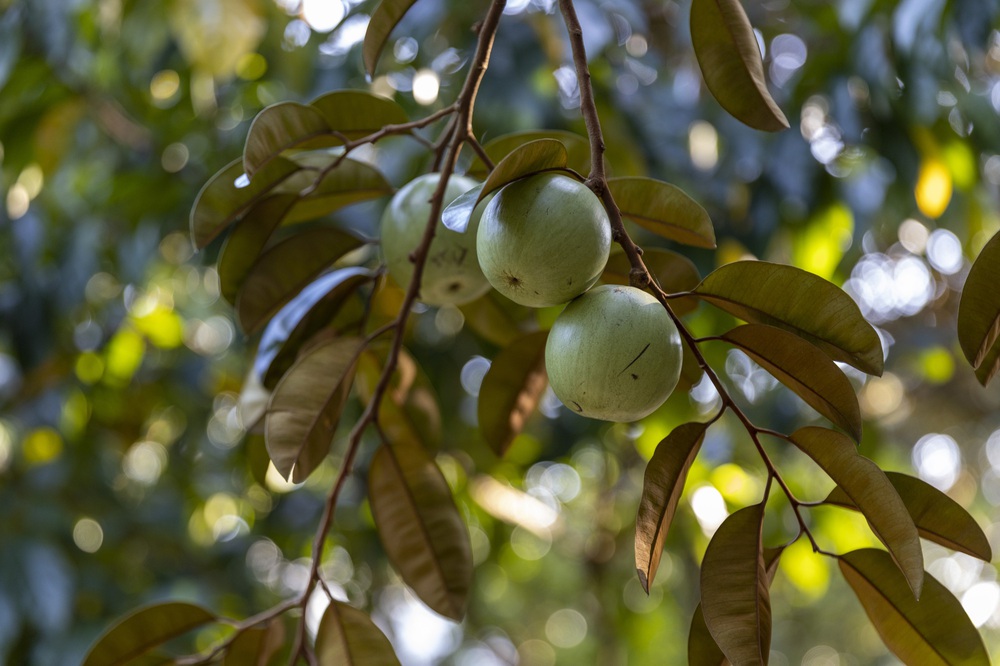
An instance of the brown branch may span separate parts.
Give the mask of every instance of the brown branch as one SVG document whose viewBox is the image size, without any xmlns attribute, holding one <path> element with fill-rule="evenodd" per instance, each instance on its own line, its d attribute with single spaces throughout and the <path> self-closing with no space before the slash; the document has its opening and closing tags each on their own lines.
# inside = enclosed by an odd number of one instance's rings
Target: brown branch
<svg viewBox="0 0 1000 666">
<path fill-rule="evenodd" d="M 768 488 L 773 477 L 793 507 L 801 532 L 807 535 L 815 552 L 826 554 L 818 546 L 801 513 L 802 503 L 793 494 L 760 442 L 759 433 L 784 435 L 756 427 L 727 391 L 718 375 L 710 366 L 698 347 L 698 341 L 670 307 L 669 299 L 678 295 L 669 295 L 656 283 L 642 260 L 642 249 L 634 243 L 624 226 L 620 211 L 607 185 L 604 156 L 605 146 L 594 96 L 581 27 L 572 0 L 559 0 L 559 6 L 567 27 L 580 93 L 580 107 L 588 133 L 591 151 L 591 172 L 586 183 L 602 201 L 609 215 L 613 238 L 623 249 L 630 262 L 630 284 L 635 287 L 649 289 L 657 300 L 662 304 L 701 368 L 715 387 L 723 404 L 723 409 L 730 409 L 742 423 L 750 436 L 768 472 Z"/>
</svg>

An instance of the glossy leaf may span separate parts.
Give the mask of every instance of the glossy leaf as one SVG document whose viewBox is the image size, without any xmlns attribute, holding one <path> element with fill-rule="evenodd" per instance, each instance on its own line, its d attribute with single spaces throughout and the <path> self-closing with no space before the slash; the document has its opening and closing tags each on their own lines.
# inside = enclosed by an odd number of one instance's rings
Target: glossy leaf
<svg viewBox="0 0 1000 666">
<path fill-rule="evenodd" d="M 478 397 L 478 422 L 483 436 L 496 454 L 502 456 L 523 427 L 528 418 L 533 412 L 547 385 L 547 377 L 544 365 L 545 347 L 548 331 L 541 331 L 528 334 L 516 340 L 498 353 L 483 380 Z"/>
<path fill-rule="evenodd" d="M 958 337 L 964 354 L 974 369 L 981 384 L 985 387 L 1000 370 L 1000 290 L 996 289 L 1000 281 L 1000 234 L 996 234 L 985 246 L 971 268 L 963 290 L 958 313 Z"/>
<path fill-rule="evenodd" d="M 270 238 L 297 199 L 297 195 L 286 193 L 270 195 L 253 206 L 243 219 L 238 222 L 224 244 L 217 262 L 221 294 L 231 304 L 235 302 L 240 286 Z"/>
<path fill-rule="evenodd" d="M 365 613 L 347 604 L 337 601 L 332 601 L 327 608 L 321 620 L 317 631 L 315 651 L 319 666 L 399 666 L 399 662 L 388 639 Z"/>
<path fill-rule="evenodd" d="M 847 363 L 869 374 L 881 375 L 884 361 L 880 340 L 874 329 L 863 317 L 856 303 L 837 286 L 811 273 L 790 266 L 759 261 L 739 261 L 721 267 L 706 277 L 694 291 L 697 296 L 747 322 L 771 325 L 791 331 L 817 346 L 833 359 Z"/>
<path fill-rule="evenodd" d="M 495 164 L 500 161 L 514 150 L 526 143 L 540 139 L 554 139 L 560 141 L 567 150 L 568 167 L 580 173 L 586 173 L 590 167 L 590 148 L 588 139 L 576 133 L 562 130 L 529 130 L 503 135 L 486 142 L 483 146 L 486 153 Z M 467 171 L 468 176 L 481 180 L 487 178 L 490 171 L 477 155 Z"/>
<path fill-rule="evenodd" d="M 500 347 L 504 347 L 520 336 L 522 332 L 516 320 L 505 307 L 521 307 L 506 299 L 507 303 L 502 306 L 498 302 L 496 293 L 492 290 L 480 298 L 459 307 L 465 318 L 465 323 L 478 335 L 491 343 Z"/>
<path fill-rule="evenodd" d="M 764 513 L 764 505 L 756 504 L 739 510 L 728 517 L 718 529 L 708 545 L 702 563 L 701 575 L 702 609 L 706 625 L 723 654 L 732 662 L 744 666 L 762 666 L 767 663 L 771 637 L 771 615 L 767 575 L 762 554 L 761 532 Z"/>
<path fill-rule="evenodd" d="M 918 600 L 911 594 L 906 582 L 887 553 L 877 549 L 863 549 L 844 554 L 839 561 L 840 569 L 864 608 L 867 615 L 888 648 L 905 663 L 912 666 L 989 666 L 990 660 L 981 638 L 958 600 L 940 582 L 927 575 L 923 596 Z"/>
<path fill-rule="evenodd" d="M 992 561 L 992 550 L 988 539 L 974 519 L 963 507 L 944 493 L 918 478 L 895 472 L 886 472 L 886 476 L 898 493 L 912 518 L 920 535 L 929 540 L 988 562 Z M 856 509 L 856 505 L 842 488 L 836 487 L 826 499 L 826 503 Z"/>
<path fill-rule="evenodd" d="M 668 293 L 686 292 L 695 288 L 701 280 L 700 275 L 694 264 L 681 254 L 661 248 L 647 248 L 642 255 L 643 262 L 661 288 Z M 613 284 L 629 285 L 631 265 L 625 252 L 613 252 L 610 257 L 601 278 L 604 283 Z M 696 299 L 684 297 L 670 300 L 671 307 L 677 315 L 684 315 L 696 309 L 699 303 Z"/>
<path fill-rule="evenodd" d="M 560 141 L 553 139 L 538 139 L 521 145 L 499 162 L 484 183 L 477 201 L 482 201 L 486 196 L 513 181 L 541 172 L 555 170 L 566 170 L 568 163 L 568 154 L 566 148 Z"/>
<path fill-rule="evenodd" d="M 476 207 L 480 201 L 480 194 L 485 184 L 480 184 L 460 195 L 445 207 L 441 214 L 441 221 L 446 228 L 459 233 L 465 233 Z"/>
<path fill-rule="evenodd" d="M 722 107 L 738 120 L 753 128 L 766 131 L 778 131 L 790 127 L 786 117 L 771 97 L 766 84 L 760 49 L 752 27 L 739 0 L 694 0 L 691 7 L 690 24 L 692 43 L 707 86 Z"/>
<path fill-rule="evenodd" d="M 265 421 L 266 446 L 274 466 L 285 478 L 297 483 L 306 479 L 328 454 L 350 386 L 354 366 L 363 348 L 363 342 L 355 338 L 333 339 L 317 346 L 299 358 L 276 386 L 268 405 Z"/>
<path fill-rule="evenodd" d="M 690 468 L 699 451 L 708 426 L 704 423 L 687 423 L 677 427 L 658 444 L 652 457 L 646 467 L 636 522 L 635 539 L 635 563 L 640 582 L 647 593 L 657 571 L 665 538 L 670 526 Z"/>
<path fill-rule="evenodd" d="M 408 119 L 402 107 L 393 100 L 366 92 L 355 90 L 341 90 L 325 94 L 309 103 L 322 114 L 330 128 L 348 140 L 357 140 L 377 132 L 387 125 L 405 124 Z"/>
<path fill-rule="evenodd" d="M 281 650 L 285 643 L 286 633 L 284 624 L 280 618 L 275 618 L 262 627 L 252 627 L 242 631 L 226 651 L 222 666 L 277 666 L 280 662 Z"/>
<path fill-rule="evenodd" d="M 850 434 L 856 442 L 860 441 L 862 433 L 862 422 L 857 397 L 850 382 L 841 370 L 821 351 L 814 345 L 785 330 L 761 324 L 747 324 L 736 328 L 722 335 L 723 339 L 739 348 L 817 411 Z"/>
<path fill-rule="evenodd" d="M 362 240 L 346 232 L 334 228 L 324 227 L 304 231 L 277 244 L 265 252 L 250 270 L 237 296 L 236 309 L 240 325 L 247 334 L 255 333 L 292 298 L 319 275 L 345 254 L 365 244 Z"/>
<path fill-rule="evenodd" d="M 885 474 L 875 463 L 859 454 L 854 444 L 843 434 L 825 428 L 805 427 L 792 433 L 791 441 L 818 464 L 843 491 L 867 519 L 873 531 L 886 546 L 906 578 L 915 597 L 919 597 L 924 578 L 923 558 L 917 530 L 903 501 Z"/>
<path fill-rule="evenodd" d="M 300 191 L 305 193 L 298 200 L 283 221 L 285 225 L 315 219 L 329 214 L 346 206 L 392 194 L 393 189 L 380 171 L 365 163 L 345 158 L 334 168 L 327 172 L 313 189 L 313 179 L 319 176 L 318 170 L 304 169 L 301 173 L 308 176 L 308 185 Z M 336 158 L 331 155 L 330 164 Z"/>
<path fill-rule="evenodd" d="M 392 31 L 416 0 L 382 0 L 373 12 L 363 41 L 362 54 L 366 72 L 370 77 L 374 76 L 375 69 L 381 53 Z"/>
<path fill-rule="evenodd" d="M 644 177 L 609 178 L 608 186 L 623 217 L 630 219 L 644 228 L 665 238 L 695 247 L 716 248 L 715 233 L 711 220 L 706 210 L 679 188 L 664 182 Z"/>
<path fill-rule="evenodd" d="M 279 102 L 263 109 L 257 114 L 250 126 L 245 144 L 243 162 L 247 174 L 251 176 L 268 162 L 286 150 L 296 148 L 307 142 L 312 142 L 325 136 L 331 146 L 339 142 L 332 137 L 331 129 L 322 113 L 313 107 L 293 102 Z"/>
<path fill-rule="evenodd" d="M 701 604 L 699 603 L 693 614 L 688 636 L 688 666 L 730 666 L 730 662 L 722 652 L 709 631 L 705 621 Z M 765 570 L 769 588 L 777 572 L 783 547 L 779 548 L 765 548 L 763 552 Z"/>
<path fill-rule="evenodd" d="M 377 530 L 390 562 L 420 599 L 436 612 L 459 622 L 465 614 L 471 582 L 473 565 L 469 533 L 452 497 L 448 484 L 437 465 L 417 442 L 404 440 L 383 445 L 374 454 L 369 471 L 369 498 Z"/>
<path fill-rule="evenodd" d="M 216 620 L 216 615 L 198 606 L 182 602 L 167 602 L 146 606 L 131 613 L 120 620 L 103 634 L 91 648 L 84 659 L 83 666 L 122 666 L 133 663 L 138 658 L 162 644 Z"/>
<path fill-rule="evenodd" d="M 265 388 L 273 389 L 282 375 L 291 367 L 300 348 L 314 335 L 324 328 L 331 326 L 344 304 L 360 287 L 373 279 L 374 275 L 370 270 L 360 267 L 348 267 L 334 270 L 322 276 L 305 288 L 282 308 L 269 322 L 262 335 L 255 359 L 255 370 Z"/>
<path fill-rule="evenodd" d="M 251 180 L 247 179 L 241 159 L 235 160 L 215 174 L 201 189 L 192 208 L 190 219 L 190 227 L 193 241 L 198 248 L 205 247 L 231 224 L 242 216 L 257 202 L 300 169 L 298 165 L 283 158 L 275 158 Z"/>
</svg>

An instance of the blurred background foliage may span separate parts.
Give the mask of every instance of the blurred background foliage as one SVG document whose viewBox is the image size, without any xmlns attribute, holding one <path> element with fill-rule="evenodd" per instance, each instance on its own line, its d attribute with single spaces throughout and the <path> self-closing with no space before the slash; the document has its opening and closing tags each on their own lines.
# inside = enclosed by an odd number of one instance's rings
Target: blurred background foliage
<svg viewBox="0 0 1000 666">
<path fill-rule="evenodd" d="M 12 664 L 74 664 L 113 618 L 149 600 L 185 599 L 240 619 L 302 589 L 321 502 L 338 468 L 331 459 L 298 490 L 270 471 L 260 437 L 245 437 L 239 397 L 256 341 L 242 337 L 219 293 L 213 262 L 219 243 L 194 256 L 187 234 L 187 212 L 202 182 L 240 153 L 249 122 L 266 104 L 351 87 L 394 96 L 416 118 L 451 101 L 461 83 L 485 2 L 421 0 L 394 34 L 375 80 L 365 80 L 358 51 L 374 2 L 350 0 L 0 0 L 0 585 L 0 659 Z M 686 28 L 689 3 L 666 0 L 578 0 L 614 175 L 647 173 L 682 186 L 711 212 L 720 241 L 718 252 L 682 250 L 705 272 L 744 255 L 791 263 L 844 285 L 881 333 L 888 358 L 881 379 L 852 374 L 867 421 L 861 451 L 890 470 L 914 472 L 970 509 L 1000 549 L 1000 387 L 981 390 L 957 348 L 954 313 L 970 260 L 1000 227 L 1000 2 L 996 0 L 768 0 L 748 2 L 773 92 L 793 125 L 786 133 L 764 136 L 730 119 L 704 91 Z M 446 308 L 417 317 L 409 345 L 440 400 L 441 440 L 436 455 L 468 519 L 477 566 L 472 609 L 461 627 L 438 618 L 416 601 L 390 570 L 374 535 L 361 481 L 347 487 L 322 571 L 337 594 L 372 612 L 407 664 L 684 664 L 687 628 L 697 597 L 697 565 L 711 534 L 729 510 L 758 500 L 764 472 L 742 430 L 725 420 L 711 431 L 691 475 L 649 598 L 633 574 L 633 525 L 644 465 L 656 445 L 675 425 L 713 413 L 718 399 L 706 382 L 695 382 L 639 426 L 601 424 L 573 416 L 551 396 L 502 462 L 491 455 L 474 425 L 477 388 L 497 347 L 471 331 L 461 312 Z M 564 31 L 550 0 L 510 0 L 477 108 L 475 128 L 482 139 L 529 127 L 583 130 Z M 775 665 L 893 664 L 844 582 L 801 541 L 784 554 L 773 592 Z M 927 569 L 959 597 L 993 654 L 1000 651 L 1000 591 L 996 567 L 927 544 Z M 817 415 L 739 352 L 712 345 L 709 354 L 757 422 L 788 431 Z M 875 543 L 860 516 L 828 507 L 810 514 L 818 536 L 837 552 Z M 397 187 L 429 166 L 419 144 L 402 140 L 383 143 L 369 155 Z M 796 493 L 821 500 L 832 486 L 808 460 L 774 444 L 774 453 Z M 335 222 L 375 236 L 382 201 L 340 211 Z M 719 332 L 732 321 L 704 305 L 688 319 L 700 334 Z M 794 527 L 777 506 L 768 542 L 787 540 Z M 664 243 L 636 229 L 640 245 Z M 540 311 L 540 324 L 550 324 L 556 311 Z"/>
</svg>

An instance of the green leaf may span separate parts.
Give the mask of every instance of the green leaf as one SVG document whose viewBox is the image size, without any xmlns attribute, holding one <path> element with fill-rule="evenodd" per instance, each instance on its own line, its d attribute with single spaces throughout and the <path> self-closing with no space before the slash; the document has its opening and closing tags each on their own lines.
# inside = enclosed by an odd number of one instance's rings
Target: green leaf
<svg viewBox="0 0 1000 666">
<path fill-rule="evenodd" d="M 151 605 L 138 609 L 127 615 L 106 631 L 89 650 L 83 662 L 83 666 L 124 666 L 158 646 L 217 619 L 214 614 L 196 605 L 182 602 L 165 602 Z"/>
<path fill-rule="evenodd" d="M 268 404 L 265 422 L 266 445 L 272 461 L 283 477 L 297 483 L 306 479 L 328 454 L 350 386 L 354 367 L 364 347 L 363 341 L 355 338 L 331 340 L 316 346 L 300 357 L 276 386 Z"/>
<path fill-rule="evenodd" d="M 635 560 L 637 573 L 644 590 L 648 593 L 657 571 L 665 538 L 668 531 L 684 486 L 688 471 L 699 451 L 708 427 L 706 423 L 687 423 L 677 427 L 659 443 L 645 470 L 643 487 L 636 520 L 635 541 Z"/>
<path fill-rule="evenodd" d="M 497 455 L 502 456 L 523 427 L 528 418 L 533 412 L 547 385 L 547 377 L 544 364 L 545 346 L 549 331 L 541 331 L 528 334 L 516 340 L 498 354 L 483 379 L 478 398 L 478 419 L 480 430 L 488 443 Z"/>
<path fill-rule="evenodd" d="M 363 42 L 362 53 L 365 69 L 369 77 L 373 77 L 379 57 L 392 31 L 416 0 L 382 0 L 372 14 Z"/>
<path fill-rule="evenodd" d="M 566 170 L 568 163 L 568 154 L 566 148 L 560 141 L 553 139 L 538 139 L 521 145 L 499 162 L 484 183 L 479 195 L 477 203 L 493 192 L 514 181 L 540 172 L 556 170 Z"/>
<path fill-rule="evenodd" d="M 864 318 L 855 302 L 837 286 L 811 273 L 790 266 L 759 261 L 740 261 L 725 265 L 708 275 L 695 290 L 695 295 L 747 322 L 771 325 L 791 331 L 817 346 L 833 359 L 847 363 L 869 374 L 882 375 L 884 361 L 882 347 L 877 333 Z"/>
<path fill-rule="evenodd" d="M 237 293 L 248 273 L 275 230 L 297 199 L 297 195 L 286 193 L 271 195 L 256 203 L 236 225 L 220 251 L 217 263 L 221 294 L 231 304 L 235 303 Z"/>
<path fill-rule="evenodd" d="M 232 223 L 241 217 L 258 201 L 301 168 L 293 162 L 282 158 L 275 158 L 247 182 L 241 158 L 235 160 L 215 174 L 202 188 L 197 196 L 191 212 L 190 223 L 192 238 L 198 248 L 205 247 Z"/>
<path fill-rule="evenodd" d="M 361 139 L 381 130 L 384 126 L 408 123 L 408 117 L 402 107 L 393 100 L 357 90 L 342 90 L 325 94 L 309 103 L 320 112 L 331 129 L 351 141 Z"/>
<path fill-rule="evenodd" d="M 447 228 L 458 233 L 465 233 L 474 211 L 480 200 L 480 194 L 485 184 L 480 184 L 460 195 L 444 208 L 441 215 L 442 224 Z"/>
<path fill-rule="evenodd" d="M 265 388 L 272 389 L 294 362 L 299 351 L 317 332 L 334 325 L 336 317 L 349 298 L 364 284 L 373 280 L 374 274 L 367 269 L 360 267 L 347 267 L 334 270 L 322 276 L 305 288 L 282 308 L 270 321 L 262 334 L 255 360 L 255 370 Z"/>
<path fill-rule="evenodd" d="M 284 151 L 299 147 L 303 144 L 317 145 L 316 139 L 326 138 L 325 145 L 335 145 L 341 143 L 333 136 L 330 128 L 323 114 L 313 107 L 293 102 L 280 102 L 266 107 L 257 114 L 250 126 L 244 148 L 243 163 L 246 173 L 252 177 L 254 173 Z"/>
<path fill-rule="evenodd" d="M 541 139 L 554 139 L 560 141 L 567 149 L 567 166 L 580 173 L 586 173 L 590 168 L 590 148 L 588 139 L 576 133 L 562 130 L 529 130 L 504 135 L 494 138 L 483 145 L 484 150 L 493 163 L 497 163 L 517 148 L 529 142 Z M 487 178 L 490 171 L 477 155 L 467 171 L 468 176 L 482 180 Z"/>
<path fill-rule="evenodd" d="M 959 602 L 945 587 L 931 576 L 927 576 L 923 594 L 919 600 L 913 597 L 904 579 L 887 553 L 877 549 L 863 549 L 844 554 L 839 561 L 840 569 L 864 608 L 867 615 L 888 648 L 905 663 L 912 666 L 989 666 L 990 660 L 981 638 Z"/>
<path fill-rule="evenodd" d="M 860 441 L 862 433 L 862 423 L 858 401 L 851 383 L 840 369 L 816 346 L 783 329 L 761 324 L 747 324 L 736 328 L 722 335 L 722 339 L 738 347 L 817 411 L 850 434 L 855 441 Z"/>
<path fill-rule="evenodd" d="M 764 565 L 761 532 L 765 506 L 757 504 L 739 510 L 729 516 L 718 529 L 708 545 L 703 559 L 701 573 L 702 608 L 706 624 L 712 636 L 726 657 L 732 662 L 741 666 L 762 666 L 767 663 L 771 637 L 771 615 L 767 573 Z"/>
<path fill-rule="evenodd" d="M 661 288 L 668 293 L 686 292 L 695 288 L 701 280 L 700 275 L 694 264 L 681 254 L 661 248 L 647 248 L 642 255 L 642 260 L 648 270 Z M 604 283 L 630 285 L 631 265 L 626 254 L 622 252 L 612 252 L 601 278 Z M 671 307 L 678 316 L 694 311 L 699 304 L 696 299 L 684 297 L 670 300 Z"/>
<path fill-rule="evenodd" d="M 734 117 L 749 126 L 763 131 L 778 131 L 790 127 L 786 117 L 771 97 L 766 85 L 762 60 L 756 36 L 739 0 L 694 0 L 691 7 L 690 24 L 692 43 L 707 86 L 721 106 Z"/>
<path fill-rule="evenodd" d="M 500 347 L 506 346 L 522 334 L 519 324 L 508 310 L 512 308 L 521 308 L 508 299 L 501 297 L 506 302 L 501 305 L 498 301 L 498 293 L 491 289 L 487 294 L 469 303 L 458 306 L 465 318 L 465 323 L 478 335 L 489 342 Z"/>
<path fill-rule="evenodd" d="M 266 251 L 251 268 L 237 296 L 236 303 L 237 315 L 242 328 L 248 335 L 256 332 L 293 297 L 343 255 L 362 246 L 364 241 L 348 233 L 334 228 L 325 227 L 307 230 L 286 239 Z"/>
<path fill-rule="evenodd" d="M 716 239 L 712 222 L 707 212 L 681 189 L 664 182 L 644 177 L 609 178 L 608 186 L 622 216 L 632 220 L 644 228 L 665 238 L 695 247 L 716 248 Z"/>
<path fill-rule="evenodd" d="M 897 491 L 913 520 L 921 537 L 988 562 L 992 561 L 992 549 L 987 538 L 972 516 L 959 504 L 943 492 L 918 478 L 895 472 L 886 472 L 887 477 Z M 836 487 L 824 502 L 857 510 L 856 505 L 841 487 Z"/>
<path fill-rule="evenodd" d="M 725 657 L 709 631 L 704 618 L 701 604 L 699 603 L 693 615 L 688 636 L 688 666 L 730 666 L 730 662 Z M 773 583 L 784 547 L 777 548 L 764 548 L 763 555 L 765 569 L 769 586 Z"/>
<path fill-rule="evenodd" d="M 906 578 L 915 597 L 919 597 L 924 579 L 923 558 L 917 530 L 903 501 L 885 474 L 875 463 L 859 454 L 851 441 L 841 433 L 818 427 L 804 427 L 792 433 L 790 441 L 818 464 L 843 491 L 867 519 L 873 531 L 886 546 Z"/>
<path fill-rule="evenodd" d="M 976 371 L 976 376 L 983 386 L 988 385 L 1000 369 L 1000 290 L 996 289 L 1000 281 L 1000 234 L 996 234 L 985 246 L 971 268 L 964 287 L 959 307 L 957 327 L 959 341 L 966 358 Z"/>
<path fill-rule="evenodd" d="M 332 601 L 325 612 L 318 627 L 316 641 L 316 655 L 319 666 L 399 666 L 399 662 L 388 639 L 365 613 L 347 604 L 336 601 Z"/>
<path fill-rule="evenodd" d="M 223 666 L 277 666 L 285 641 L 286 633 L 284 624 L 280 618 L 274 618 L 262 627 L 252 627 L 242 631 L 225 652 Z"/>
<path fill-rule="evenodd" d="M 407 585 L 434 611 L 458 622 L 465 615 L 473 568 L 470 540 L 467 528 L 454 502 L 448 485 L 439 468 L 418 443 L 404 440 L 397 442 L 388 442 L 377 450 L 371 462 L 369 477 L 369 498 L 377 530 L 389 560 Z"/>
<path fill-rule="evenodd" d="M 368 164 L 347 158 L 330 155 L 329 164 L 311 169 L 303 169 L 302 176 L 308 176 L 309 180 L 305 187 L 297 191 L 300 195 L 299 199 L 283 221 L 284 224 L 292 224 L 322 217 L 349 205 L 382 197 L 393 193 L 393 189 L 381 172 Z M 319 175 L 318 169 L 331 165 L 335 159 L 340 159 L 340 163 L 324 175 L 320 181 L 313 186 L 313 179 Z"/>
</svg>

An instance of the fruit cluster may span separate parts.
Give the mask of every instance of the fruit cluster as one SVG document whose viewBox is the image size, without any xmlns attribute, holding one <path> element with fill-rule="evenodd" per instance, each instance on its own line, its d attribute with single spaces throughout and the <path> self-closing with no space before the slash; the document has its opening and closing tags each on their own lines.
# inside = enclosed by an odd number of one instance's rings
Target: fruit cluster
<svg viewBox="0 0 1000 666">
<path fill-rule="evenodd" d="M 463 304 L 482 296 L 491 286 L 510 300 L 529 307 L 547 307 L 569 303 L 555 320 L 545 347 L 545 363 L 552 389 L 565 406 L 582 416 L 625 423 L 643 418 L 660 406 L 676 387 L 681 367 L 681 336 L 664 307 L 648 293 L 632 287 L 613 285 L 594 286 L 604 271 L 610 253 L 611 233 L 607 212 L 598 197 L 583 184 L 566 175 L 546 171 L 510 183 L 476 208 L 465 234 L 451 231 L 439 219 L 420 285 L 420 299 L 431 305 Z M 393 198 L 382 219 L 382 243 L 391 276 L 403 285 L 409 282 L 414 271 L 409 254 L 419 244 L 430 210 L 429 201 L 438 183 L 438 174 L 427 174 L 407 184 Z M 445 205 L 477 184 L 469 178 L 453 175 L 445 190 Z"/>
</svg>

